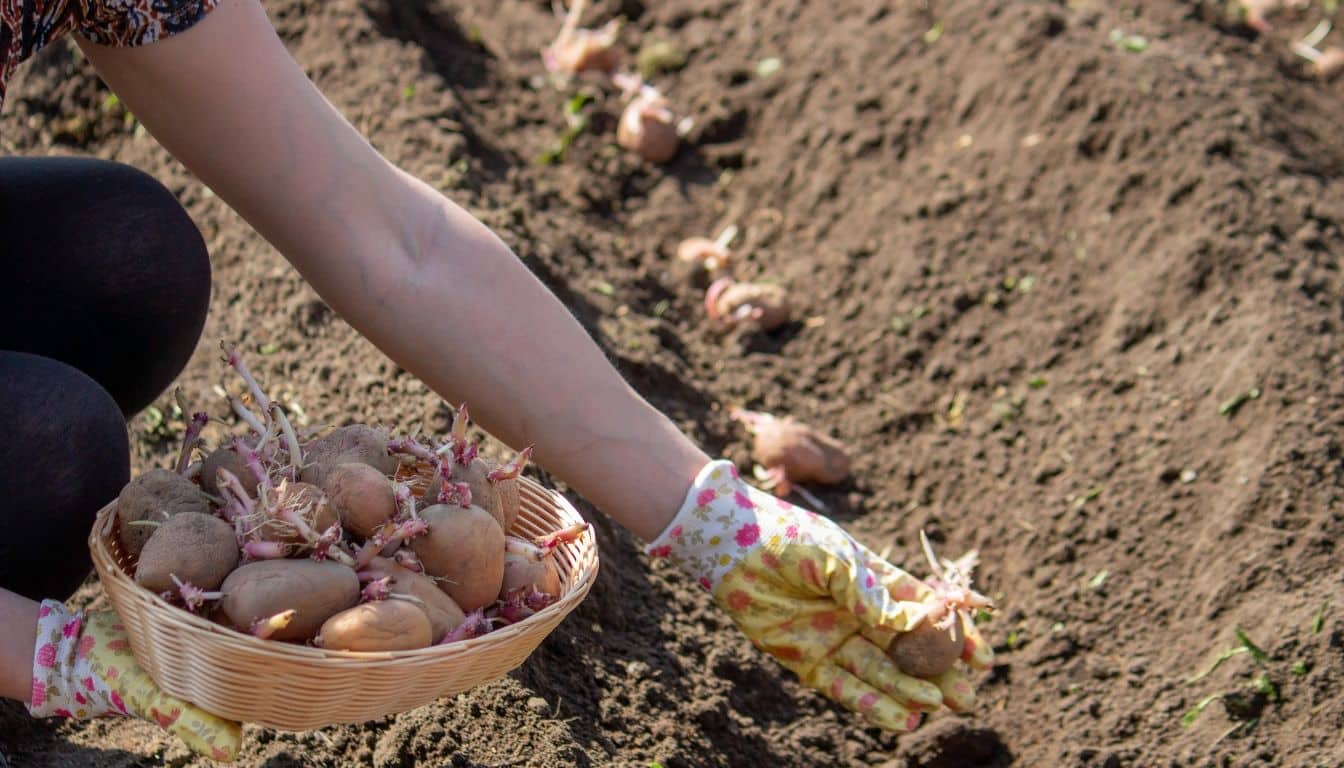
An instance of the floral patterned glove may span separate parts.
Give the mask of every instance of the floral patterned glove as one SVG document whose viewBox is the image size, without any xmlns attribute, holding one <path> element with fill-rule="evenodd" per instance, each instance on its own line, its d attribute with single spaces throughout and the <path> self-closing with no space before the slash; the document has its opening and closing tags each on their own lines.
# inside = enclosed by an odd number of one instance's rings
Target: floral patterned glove
<svg viewBox="0 0 1344 768">
<path fill-rule="evenodd" d="M 61 602 L 46 599 L 39 609 L 38 632 L 34 662 L 30 713 L 38 717 L 60 716 L 83 719 L 109 715 L 134 715 L 155 723 L 182 739 L 193 750 L 223 763 L 234 760 L 241 744 L 240 725 L 205 712 L 163 692 L 136 663 L 119 617 L 113 612 L 70 613 Z"/>
<path fill-rule="evenodd" d="M 960 712 L 972 707 L 975 695 L 967 679 L 955 668 L 929 681 L 904 674 L 884 651 L 892 638 L 919 625 L 937 598 L 933 587 L 894 566 L 861 545 L 830 520 L 746 485 L 731 462 L 719 460 L 703 467 L 677 516 L 646 550 L 654 558 L 668 558 L 698 580 L 757 647 L 770 654 L 808 685 L 887 730 L 910 731 L 919 726 L 923 713 L 945 706 Z M 961 658 L 974 668 L 989 666 L 993 652 L 969 621 L 962 622 L 967 640 Z"/>
</svg>

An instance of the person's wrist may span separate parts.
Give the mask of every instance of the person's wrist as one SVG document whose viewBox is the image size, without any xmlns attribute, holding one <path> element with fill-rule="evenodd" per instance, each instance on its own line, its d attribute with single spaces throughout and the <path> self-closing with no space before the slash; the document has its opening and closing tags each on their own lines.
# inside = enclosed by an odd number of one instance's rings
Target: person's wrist
<svg viewBox="0 0 1344 768">
<path fill-rule="evenodd" d="M 95 675 L 87 663 L 88 644 L 93 640 L 84 636 L 85 613 L 71 612 L 59 601 L 45 600 L 40 604 L 32 670 L 32 688 L 27 710 L 35 717 L 70 717 L 82 719 L 114 713 L 125 714 L 116 696 Z"/>
<path fill-rule="evenodd" d="M 773 498 L 751 487 L 742 480 L 735 465 L 730 460 L 710 460 L 698 472 L 680 508 L 660 534 L 649 543 L 645 551 L 651 558 L 668 560 L 699 582 L 705 589 L 710 590 L 739 562 L 746 552 L 758 546 L 761 530 L 758 520 L 758 512 L 764 501 Z"/>
</svg>

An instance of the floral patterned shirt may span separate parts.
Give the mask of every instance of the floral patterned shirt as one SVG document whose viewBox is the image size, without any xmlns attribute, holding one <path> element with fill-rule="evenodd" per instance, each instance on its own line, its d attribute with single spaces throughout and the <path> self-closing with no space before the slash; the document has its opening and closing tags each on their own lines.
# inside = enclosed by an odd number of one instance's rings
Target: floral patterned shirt
<svg viewBox="0 0 1344 768">
<path fill-rule="evenodd" d="M 147 44 L 190 28 L 218 4 L 221 0 L 0 0 L 0 106 L 3 102 L 7 83 L 19 64 L 47 45 L 73 31 L 96 43 L 109 46 L 135 46 Z"/>
</svg>

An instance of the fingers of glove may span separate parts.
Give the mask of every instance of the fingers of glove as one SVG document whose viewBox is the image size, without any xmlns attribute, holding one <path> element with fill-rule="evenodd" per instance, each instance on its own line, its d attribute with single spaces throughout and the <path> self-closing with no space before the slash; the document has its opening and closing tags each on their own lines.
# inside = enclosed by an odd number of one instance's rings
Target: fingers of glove
<svg viewBox="0 0 1344 768">
<path fill-rule="evenodd" d="M 861 634 L 872 644 L 881 649 L 885 649 L 889 647 L 892 642 L 900 633 L 885 629 L 870 627 L 865 625 L 860 627 Z"/>
<path fill-rule="evenodd" d="M 909 572 L 891 563 L 862 545 L 855 543 L 862 556 L 861 562 L 877 576 L 878 580 L 894 598 L 901 601 L 924 602 L 933 595 L 933 589 L 926 583 Z"/>
<path fill-rule="evenodd" d="M 965 640 L 965 644 L 961 657 L 971 668 L 979 670 L 987 669 L 993 664 L 994 654 L 991 644 L 985 640 L 968 611 L 960 611 Z"/>
<path fill-rule="evenodd" d="M 796 557 L 798 561 L 796 571 L 804 583 L 818 587 L 840 606 L 848 610 L 865 625 L 898 632 L 911 630 L 924 616 L 929 608 L 920 602 L 897 599 L 883 583 L 879 573 L 869 568 L 865 549 L 850 538 L 845 543 L 824 549 L 817 545 L 805 545 L 792 547 L 786 550 L 786 556 Z"/>
<path fill-rule="evenodd" d="M 955 712 L 965 712 L 970 710 L 974 707 L 976 699 L 975 691 L 969 680 L 957 669 L 953 668 L 942 674 L 932 678 L 932 683 L 938 687 L 941 693 L 943 703 L 951 710 Z"/>
<path fill-rule="evenodd" d="M 933 683 L 904 674 L 883 650 L 863 637 L 855 635 L 848 640 L 830 657 L 835 664 L 913 710 L 936 710 L 943 704 L 943 694 L 939 687 Z"/>
<path fill-rule="evenodd" d="M 809 685 L 850 710 L 860 713 L 872 724 L 884 729 L 897 732 L 907 732 L 915 730 L 922 721 L 922 714 L 911 709 L 840 667 L 828 664 L 824 664 L 812 674 Z"/>
</svg>

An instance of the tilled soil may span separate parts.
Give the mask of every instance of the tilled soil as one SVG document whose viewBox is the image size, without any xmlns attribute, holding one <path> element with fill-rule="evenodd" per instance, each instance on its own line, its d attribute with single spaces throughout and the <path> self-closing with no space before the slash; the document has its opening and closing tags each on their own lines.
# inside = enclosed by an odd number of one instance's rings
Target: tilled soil
<svg viewBox="0 0 1344 768">
<path fill-rule="evenodd" d="M 1264 36 L 1229 21 L 1222 2 L 1134 2 L 697 0 L 596 2 L 590 22 L 625 14 L 624 50 L 662 39 L 686 52 L 685 67 L 654 79 L 695 123 L 682 152 L 668 167 L 649 167 L 613 146 L 620 97 L 594 80 L 559 88 L 546 80 L 538 53 L 559 27 L 545 1 L 277 0 L 267 5 L 283 37 L 310 75 L 379 149 L 487 221 L 569 305 L 636 387 L 707 446 L 749 467 L 747 436 L 725 416 L 734 404 L 788 414 L 827 429 L 855 450 L 853 481 L 816 492 L 859 539 L 922 574 L 917 533 L 925 529 L 946 555 L 981 550 L 980 584 L 1002 608 L 984 628 L 999 652 L 995 669 L 979 677 L 980 709 L 970 717 L 938 716 L 916 734 L 896 739 L 827 702 L 751 647 L 700 590 L 645 560 L 631 536 L 582 505 L 599 530 L 604 565 L 590 596 L 517 672 L 479 689 L 396 717 L 298 735 L 250 729 L 242 766 L 890 766 L 1344 766 L 1344 597 L 1337 541 L 1344 530 L 1344 382 L 1341 371 L 1344 84 L 1318 83 L 1286 46 L 1317 23 L 1321 7 L 1279 15 Z M 217 403 L 219 339 L 243 343 L 261 377 L 316 422 L 371 420 L 444 429 L 449 414 L 434 396 L 336 318 L 275 252 L 152 141 L 108 94 L 70 46 L 59 45 L 22 70 L 0 123 L 0 150 L 17 154 L 84 153 L 136 164 L 177 193 L 205 234 L 216 268 L 211 321 L 180 386 L 193 402 Z M 789 286 L 799 319 L 772 334 L 723 334 L 705 323 L 701 294 L 668 267 L 679 238 L 739 226 L 740 274 Z M 35 723 L 6 711 L 0 747 L 19 766 L 202 765 L 157 728 L 139 722 Z M 181 424 L 141 415 L 133 423 L 137 471 L 166 463 Z M 537 163 L 563 131 L 565 102 L 582 91 L 588 125 L 557 164 Z M 1222 652 L 1252 643 L 1201 677 Z"/>
</svg>

